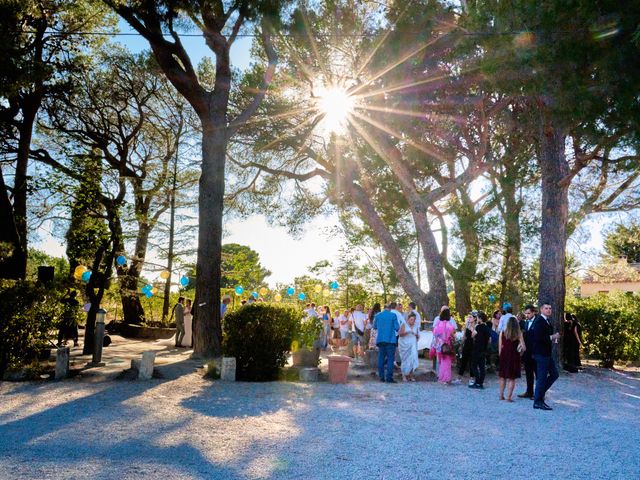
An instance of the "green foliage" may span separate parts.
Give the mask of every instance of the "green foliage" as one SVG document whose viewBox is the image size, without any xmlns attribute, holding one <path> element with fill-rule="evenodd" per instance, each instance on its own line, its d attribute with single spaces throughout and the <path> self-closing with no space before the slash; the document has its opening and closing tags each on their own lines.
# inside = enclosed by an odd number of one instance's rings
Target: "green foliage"
<svg viewBox="0 0 640 480">
<path fill-rule="evenodd" d="M 268 381 L 277 379 L 279 369 L 285 365 L 293 341 L 298 335 L 302 313 L 299 309 L 290 306 L 260 303 L 255 303 L 241 308 L 226 315 L 224 319 L 223 351 L 226 356 L 232 356 L 236 358 L 236 376 L 237 380 L 256 381 Z"/>
<path fill-rule="evenodd" d="M 206 370 L 204 374 L 204 378 L 215 380 L 220 378 L 221 373 L 216 361 L 212 360 L 206 363 Z"/>
<path fill-rule="evenodd" d="M 566 310 L 575 313 L 583 328 L 583 334 L 586 348 L 589 354 L 601 360 L 602 365 L 606 367 L 613 367 L 614 362 L 622 360 L 628 361 L 640 359 L 640 318 L 637 314 L 640 310 L 640 295 L 619 293 L 615 294 L 599 294 L 591 297 L 579 299 L 571 297 L 567 299 Z"/>
<path fill-rule="evenodd" d="M 270 270 L 264 269 L 260 263 L 259 254 L 248 246 L 232 243 L 222 245 L 222 267 L 221 288 L 233 288 L 237 285 L 243 286 L 245 290 L 250 290 L 259 288 L 263 283 L 265 278 L 271 274 Z"/>
<path fill-rule="evenodd" d="M 53 266 L 55 270 L 54 273 L 54 282 L 58 285 L 64 283 L 68 277 L 69 271 L 69 262 L 63 257 L 55 257 L 44 252 L 31 247 L 28 252 L 27 271 L 27 279 L 35 281 L 37 279 L 38 269 L 39 266 Z"/>
<path fill-rule="evenodd" d="M 323 328 L 323 324 L 321 319 L 317 317 L 306 317 L 300 322 L 300 326 L 298 330 L 298 334 L 292 344 L 292 350 L 295 351 L 303 348 L 312 349 L 316 340 L 318 340 Z"/>
<path fill-rule="evenodd" d="M 8 369 L 18 368 L 37 358 L 41 351 L 53 347 L 50 342 L 55 332 L 54 328 L 61 317 L 63 310 L 59 292 L 45 288 L 34 283 L 25 281 L 6 281 L 0 281 L 0 376 Z"/>
<path fill-rule="evenodd" d="M 629 225 L 619 224 L 606 236 L 604 243 L 604 247 L 607 254 L 615 259 L 619 257 L 625 257 L 629 263 L 640 263 L 640 224 L 634 223 Z"/>
</svg>

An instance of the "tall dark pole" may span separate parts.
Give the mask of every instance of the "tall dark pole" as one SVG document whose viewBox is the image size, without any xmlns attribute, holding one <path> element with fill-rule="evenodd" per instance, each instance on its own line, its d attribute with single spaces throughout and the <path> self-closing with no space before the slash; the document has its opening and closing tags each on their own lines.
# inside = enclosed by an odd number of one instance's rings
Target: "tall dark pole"
<svg viewBox="0 0 640 480">
<path fill-rule="evenodd" d="M 175 216 L 175 204 L 177 184 L 178 152 L 178 148 L 176 146 L 176 153 L 173 168 L 173 174 L 170 203 L 170 217 L 169 240 L 167 268 L 169 275 L 165 282 L 163 305 L 162 318 L 163 324 L 167 320 L 169 313 L 170 290 L 174 255 Z"/>
</svg>

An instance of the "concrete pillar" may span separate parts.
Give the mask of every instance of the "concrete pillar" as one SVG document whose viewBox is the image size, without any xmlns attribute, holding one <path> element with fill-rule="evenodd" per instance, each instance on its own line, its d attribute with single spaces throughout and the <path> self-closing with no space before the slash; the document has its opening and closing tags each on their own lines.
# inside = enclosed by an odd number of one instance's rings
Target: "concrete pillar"
<svg viewBox="0 0 640 480">
<path fill-rule="evenodd" d="M 69 357 L 70 351 L 69 347 L 63 347 L 57 348 L 56 353 L 55 379 L 57 380 L 66 378 L 68 376 L 69 366 Z"/>
<path fill-rule="evenodd" d="M 319 368 L 308 367 L 310 368 L 301 368 L 299 371 L 299 377 L 300 381 L 305 382 L 318 382 Z"/>
<path fill-rule="evenodd" d="M 156 353 L 155 351 L 144 351 L 141 358 L 138 374 L 138 379 L 143 380 L 147 380 L 152 378 L 153 374 L 154 364 Z"/>
<path fill-rule="evenodd" d="M 236 357 L 222 357 L 221 375 L 220 379 L 224 381 L 228 381 L 235 382 L 236 380 Z"/>
</svg>

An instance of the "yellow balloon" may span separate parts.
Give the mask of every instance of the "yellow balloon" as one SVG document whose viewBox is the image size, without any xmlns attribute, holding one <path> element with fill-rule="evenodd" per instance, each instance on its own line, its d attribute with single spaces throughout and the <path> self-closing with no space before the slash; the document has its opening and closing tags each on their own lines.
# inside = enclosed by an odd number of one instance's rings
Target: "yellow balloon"
<svg viewBox="0 0 640 480">
<path fill-rule="evenodd" d="M 170 274 L 169 272 L 165 270 L 160 273 L 160 276 L 161 278 L 167 280 L 165 279 L 169 278 Z"/>
<path fill-rule="evenodd" d="M 265 296 L 268 292 L 268 289 L 266 287 L 262 287 L 259 291 L 259 292 L 261 296 Z"/>
<path fill-rule="evenodd" d="M 153 287 L 151 291 L 151 293 L 155 295 L 156 293 L 157 295 L 158 289 L 157 287 Z"/>
<path fill-rule="evenodd" d="M 323 295 L 325 296 L 329 296 L 331 292 L 330 291 L 329 289 L 324 289 L 323 291 Z"/>
<path fill-rule="evenodd" d="M 314 289 L 314 290 L 316 293 L 320 293 L 322 290 L 322 286 L 320 285 L 316 285 Z"/>
<path fill-rule="evenodd" d="M 80 265 L 76 267 L 74 271 L 74 275 L 79 276 L 81 276 L 86 270 L 87 272 L 87 267 L 83 266 L 84 265 Z"/>
<path fill-rule="evenodd" d="M 276 294 L 274 298 L 276 302 L 280 302 L 282 299 L 282 298 L 281 294 L 277 293 L 279 294 Z"/>
</svg>

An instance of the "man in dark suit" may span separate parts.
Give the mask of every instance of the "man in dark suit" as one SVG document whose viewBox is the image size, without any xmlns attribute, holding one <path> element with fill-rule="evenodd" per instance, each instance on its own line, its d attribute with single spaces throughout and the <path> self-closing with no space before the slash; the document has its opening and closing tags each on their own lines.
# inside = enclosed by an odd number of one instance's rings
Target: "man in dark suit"
<svg viewBox="0 0 640 480">
<path fill-rule="evenodd" d="M 518 395 L 519 398 L 528 398 L 533 400 L 534 396 L 535 361 L 533 358 L 533 326 L 536 315 L 536 311 L 535 307 L 531 305 L 527 305 L 524 310 L 525 319 L 520 322 L 520 328 L 523 334 L 526 349 L 522 357 L 525 369 L 526 381 L 527 387 L 526 392 Z"/>
<path fill-rule="evenodd" d="M 550 303 L 542 303 L 540 310 L 540 315 L 536 316 L 533 327 L 533 347 L 532 349 L 533 357 L 536 363 L 536 377 L 534 397 L 534 409 L 549 410 L 553 409 L 545 403 L 545 394 L 557 379 L 559 375 L 558 371 L 552 356 L 552 346 L 553 342 L 557 341 L 560 335 L 559 333 L 553 333 L 552 318 L 551 319 L 552 309 Z"/>
</svg>

